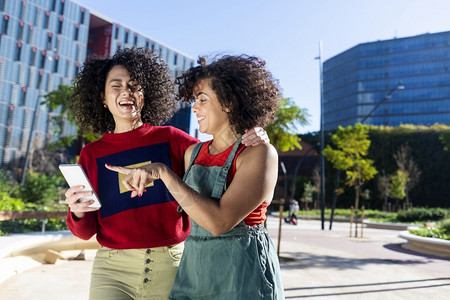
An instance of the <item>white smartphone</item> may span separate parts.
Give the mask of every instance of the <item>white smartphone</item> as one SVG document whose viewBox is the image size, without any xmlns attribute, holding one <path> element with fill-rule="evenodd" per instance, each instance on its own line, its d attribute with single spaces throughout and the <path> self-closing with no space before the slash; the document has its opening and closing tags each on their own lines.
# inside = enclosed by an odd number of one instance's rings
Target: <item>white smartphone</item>
<svg viewBox="0 0 450 300">
<path fill-rule="evenodd" d="M 66 180 L 69 186 L 71 187 L 79 185 L 83 185 L 85 188 L 81 191 L 92 191 L 93 195 L 86 197 L 81 198 L 80 201 L 83 202 L 90 200 L 95 200 L 89 207 L 101 207 L 101 204 L 87 176 L 79 164 L 59 164 L 59 168 Z"/>
</svg>

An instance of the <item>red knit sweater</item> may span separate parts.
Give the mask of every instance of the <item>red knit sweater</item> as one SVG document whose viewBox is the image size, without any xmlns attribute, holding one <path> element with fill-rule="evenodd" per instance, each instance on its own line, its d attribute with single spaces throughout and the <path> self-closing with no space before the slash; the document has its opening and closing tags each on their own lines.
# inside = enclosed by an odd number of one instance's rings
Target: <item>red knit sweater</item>
<svg viewBox="0 0 450 300">
<path fill-rule="evenodd" d="M 187 215 L 177 212 L 177 203 L 166 189 L 162 181 L 155 181 L 154 185 L 146 187 L 146 192 L 140 197 L 130 198 L 130 192 L 125 190 L 121 183 L 120 175 L 105 168 L 105 163 L 118 166 L 134 166 L 151 162 L 161 162 L 172 168 L 175 173 L 181 176 L 184 171 L 184 151 L 191 145 L 199 141 L 180 130 L 169 126 L 157 127 L 145 124 L 129 132 L 117 134 L 106 134 L 99 140 L 84 147 L 80 155 L 79 163 L 84 169 L 101 201 L 102 206 L 99 211 L 88 213 L 80 220 L 75 219 L 69 210 L 67 221 L 68 226 L 73 234 L 83 239 L 90 239 L 95 233 L 99 243 L 104 246 L 117 249 L 147 248 L 172 245 L 184 241 L 189 234 L 190 224 Z"/>
</svg>

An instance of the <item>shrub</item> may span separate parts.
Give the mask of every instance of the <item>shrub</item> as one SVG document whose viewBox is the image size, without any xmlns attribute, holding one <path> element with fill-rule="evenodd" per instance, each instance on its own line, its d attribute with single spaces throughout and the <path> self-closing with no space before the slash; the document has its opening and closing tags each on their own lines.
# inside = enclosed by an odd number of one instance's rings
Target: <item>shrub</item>
<svg viewBox="0 0 450 300">
<path fill-rule="evenodd" d="M 9 196 L 16 197 L 19 195 L 19 186 L 17 182 L 18 181 L 15 181 L 13 177 L 9 171 L 0 170 L 0 193 L 4 193 Z"/>
<path fill-rule="evenodd" d="M 446 232 L 448 234 L 450 234 L 450 219 L 445 219 L 447 220 L 443 220 L 440 226 L 440 228 Z"/>
<path fill-rule="evenodd" d="M 15 198 L 10 197 L 8 193 L 2 191 L 1 193 L 0 191 L 0 200 L 1 198 L 0 205 L 0 211 L 19 211 L 24 209 L 25 208 L 25 204 L 24 203 L 21 199 Z"/>
<path fill-rule="evenodd" d="M 410 233 L 416 235 L 424 237 L 429 237 L 442 239 L 446 240 L 450 240 L 450 235 L 447 235 L 443 229 L 439 228 L 425 227 L 423 227 L 416 230 L 409 230 Z"/>
<path fill-rule="evenodd" d="M 414 208 L 410 210 L 402 210 L 397 213 L 397 220 L 401 222 L 427 221 L 432 221 L 445 219 L 444 218 L 449 215 L 449 210 L 441 208 Z"/>
<path fill-rule="evenodd" d="M 64 182 L 62 176 L 53 174 L 49 175 L 42 173 L 37 173 L 31 172 L 27 174 L 24 186 L 20 190 L 20 195 L 23 201 L 27 203 L 33 203 L 39 205 L 49 206 L 59 199 L 58 188 Z"/>
</svg>

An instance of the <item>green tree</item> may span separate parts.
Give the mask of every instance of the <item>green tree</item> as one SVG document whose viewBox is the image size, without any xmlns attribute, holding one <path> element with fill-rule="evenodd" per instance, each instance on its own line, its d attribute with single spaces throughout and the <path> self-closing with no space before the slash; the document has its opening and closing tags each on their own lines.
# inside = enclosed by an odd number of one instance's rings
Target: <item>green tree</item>
<svg viewBox="0 0 450 300">
<path fill-rule="evenodd" d="M 396 200 L 397 204 L 397 209 L 398 207 L 398 200 L 403 200 L 406 196 L 406 186 L 408 179 L 408 175 L 403 171 L 399 169 L 395 174 L 391 176 L 390 181 L 391 181 L 390 188 L 390 196 Z"/>
<path fill-rule="evenodd" d="M 384 170 L 382 170 L 382 174 L 378 176 L 377 183 L 377 187 L 380 194 L 380 196 L 383 200 L 383 207 L 384 211 L 388 211 L 388 199 L 390 195 L 390 179 L 388 175 L 386 175 Z"/>
<path fill-rule="evenodd" d="M 286 98 L 281 100 L 280 106 L 276 113 L 275 120 L 272 124 L 268 125 L 265 129 L 273 145 L 279 150 L 283 152 L 296 149 L 295 148 L 301 149 L 300 138 L 298 135 L 298 126 L 308 125 L 309 123 L 308 119 L 309 115 L 306 109 L 303 109 L 297 106 L 294 101 L 288 98 Z"/>
<path fill-rule="evenodd" d="M 309 209 L 308 204 L 313 202 L 313 194 L 317 191 L 314 185 L 310 182 L 305 182 L 304 185 L 304 192 L 300 200 L 301 202 L 305 204 L 306 211 L 307 210 Z"/>
<path fill-rule="evenodd" d="M 416 186 L 419 181 L 421 174 L 421 172 L 412 157 L 411 152 L 411 148 L 406 145 L 402 145 L 398 151 L 394 155 L 398 168 L 404 173 L 407 178 L 405 185 L 405 189 L 406 207 L 408 209 L 410 205 L 409 196 L 409 192 Z"/>
<path fill-rule="evenodd" d="M 54 147 L 66 147 L 70 145 L 77 136 L 62 136 L 63 130 L 63 126 L 66 119 L 70 121 L 71 124 L 74 124 L 74 122 L 70 112 L 69 104 L 73 89 L 73 86 L 69 85 L 59 85 L 57 89 L 49 92 L 44 97 L 45 99 L 42 103 L 47 105 L 50 110 L 55 113 L 51 115 L 50 120 L 52 131 L 52 135 L 57 138 L 58 142 Z"/>
<path fill-rule="evenodd" d="M 372 160 L 365 158 L 367 156 L 370 145 L 370 141 L 368 138 L 368 127 L 357 122 L 354 127 L 350 126 L 344 128 L 340 126 L 337 132 L 332 137 L 332 143 L 337 147 L 334 149 L 329 145 L 324 149 L 323 153 L 327 160 L 331 162 L 335 168 L 346 171 L 346 184 L 354 188 L 355 192 L 355 200 L 354 205 L 356 218 L 358 215 L 359 201 L 362 185 L 367 181 L 373 178 L 377 173 Z M 358 236 L 356 225 L 355 232 L 355 237 Z"/>
<path fill-rule="evenodd" d="M 58 187 L 63 185 L 64 181 L 63 176 L 59 173 L 51 174 L 47 174 L 32 172 L 28 172 L 26 179 L 25 184 L 21 187 L 20 192 L 21 199 L 26 203 L 33 203 L 37 205 L 42 206 L 50 207 L 54 204 L 59 200 L 59 192 Z"/>
<path fill-rule="evenodd" d="M 446 151 L 450 151 L 450 133 L 444 133 L 440 135 L 439 138 L 444 145 L 444 150 Z"/>
<path fill-rule="evenodd" d="M 73 90 L 73 85 L 65 85 L 63 84 L 58 86 L 58 88 L 48 93 L 44 97 L 45 99 L 42 103 L 47 105 L 51 110 L 57 112 L 57 113 L 52 116 L 50 120 L 52 125 L 53 130 L 52 134 L 57 137 L 58 142 L 53 143 L 47 146 L 54 150 L 71 145 L 74 140 L 77 139 L 78 145 L 77 149 L 81 149 L 85 145 L 86 141 L 94 141 L 100 138 L 91 132 L 83 132 L 80 127 L 77 126 L 77 136 L 73 135 L 67 136 L 62 136 L 63 126 L 66 119 L 73 125 L 76 125 L 72 113 L 71 115 L 70 100 Z"/>
</svg>

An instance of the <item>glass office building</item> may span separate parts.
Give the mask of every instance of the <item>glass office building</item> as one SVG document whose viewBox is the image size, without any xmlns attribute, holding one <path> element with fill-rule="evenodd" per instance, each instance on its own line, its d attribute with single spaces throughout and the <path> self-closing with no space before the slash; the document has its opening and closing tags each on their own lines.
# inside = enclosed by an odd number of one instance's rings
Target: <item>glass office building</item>
<svg viewBox="0 0 450 300">
<path fill-rule="evenodd" d="M 324 128 L 328 130 L 360 122 L 366 117 L 365 124 L 396 126 L 402 124 L 431 125 L 436 123 L 450 124 L 450 32 L 435 33 L 360 44 L 324 62 L 323 73 Z M 405 89 L 395 89 L 400 83 Z M 371 113 L 371 112 L 380 101 L 384 101 Z"/>
<path fill-rule="evenodd" d="M 30 130 L 32 130 L 32 146 L 37 148 L 42 147 L 50 140 L 57 138 L 52 135 L 50 117 L 59 115 L 59 111 L 53 111 L 41 103 L 45 94 L 63 84 L 71 84 L 72 80 L 79 70 L 88 54 L 111 55 L 119 48 L 138 46 L 147 47 L 159 53 L 162 58 L 169 66 L 173 77 L 194 64 L 193 59 L 165 45 L 114 21 L 105 18 L 73 2 L 66 0 L 0 0 L 0 164 L 3 168 L 14 169 L 19 168 L 24 163 L 24 159 L 30 139 Z M 190 115 L 190 108 L 183 106 L 170 123 L 189 133 Z M 76 135 L 76 128 L 70 125 L 67 120 L 63 120 L 64 124 L 63 135 Z"/>
</svg>

